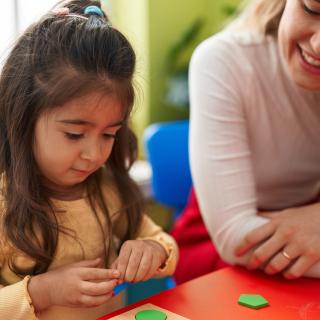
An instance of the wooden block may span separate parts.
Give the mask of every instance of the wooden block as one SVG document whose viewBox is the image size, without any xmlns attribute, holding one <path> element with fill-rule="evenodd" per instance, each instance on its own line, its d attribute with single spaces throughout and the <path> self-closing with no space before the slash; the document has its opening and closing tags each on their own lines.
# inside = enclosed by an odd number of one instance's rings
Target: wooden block
<svg viewBox="0 0 320 320">
<path fill-rule="evenodd" d="M 111 318 L 108 320 L 135 320 L 135 316 L 139 311 L 150 310 L 158 310 L 163 312 L 167 315 L 167 319 L 165 320 L 190 320 L 190 319 L 183 317 L 168 310 L 164 309 L 152 304 L 148 303 L 140 306 L 122 314 Z"/>
</svg>

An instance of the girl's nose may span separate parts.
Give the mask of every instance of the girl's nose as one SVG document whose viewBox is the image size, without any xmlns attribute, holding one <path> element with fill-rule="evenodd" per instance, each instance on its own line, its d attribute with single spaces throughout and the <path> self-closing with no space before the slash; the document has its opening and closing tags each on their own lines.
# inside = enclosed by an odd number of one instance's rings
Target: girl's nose
<svg viewBox="0 0 320 320">
<path fill-rule="evenodd" d="M 103 156 L 103 152 L 102 147 L 100 143 L 88 143 L 83 149 L 81 152 L 80 156 L 83 160 L 87 160 L 93 163 L 100 163 Z"/>
</svg>

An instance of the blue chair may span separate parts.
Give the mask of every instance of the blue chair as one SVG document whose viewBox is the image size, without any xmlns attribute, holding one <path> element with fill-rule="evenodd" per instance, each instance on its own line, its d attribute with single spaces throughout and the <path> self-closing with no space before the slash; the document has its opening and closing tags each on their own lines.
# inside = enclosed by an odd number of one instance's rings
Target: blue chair
<svg viewBox="0 0 320 320">
<path fill-rule="evenodd" d="M 192 184 L 189 163 L 188 146 L 189 120 L 183 120 L 181 121 L 165 122 L 152 124 L 145 130 L 144 137 L 145 148 L 147 157 L 152 169 L 152 189 L 154 198 L 160 203 L 172 208 L 175 210 L 175 218 L 179 215 L 185 206 L 190 192 Z"/>
</svg>

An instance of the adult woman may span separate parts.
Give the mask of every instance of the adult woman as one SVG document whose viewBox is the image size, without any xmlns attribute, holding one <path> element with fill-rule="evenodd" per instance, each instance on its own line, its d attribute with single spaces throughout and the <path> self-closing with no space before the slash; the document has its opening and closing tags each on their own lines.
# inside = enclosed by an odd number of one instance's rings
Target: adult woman
<svg viewBox="0 0 320 320">
<path fill-rule="evenodd" d="M 251 269 L 262 268 L 267 274 L 283 273 L 286 278 L 295 278 L 305 275 L 320 277 L 320 206 L 319 202 L 320 180 L 320 150 L 319 146 L 320 118 L 320 2 L 313 0 L 252 0 L 247 5 L 242 15 L 223 32 L 204 41 L 194 53 L 190 67 L 191 127 L 190 132 L 190 158 L 194 184 L 201 211 L 208 230 L 222 258 L 230 264 L 241 264 Z"/>
</svg>

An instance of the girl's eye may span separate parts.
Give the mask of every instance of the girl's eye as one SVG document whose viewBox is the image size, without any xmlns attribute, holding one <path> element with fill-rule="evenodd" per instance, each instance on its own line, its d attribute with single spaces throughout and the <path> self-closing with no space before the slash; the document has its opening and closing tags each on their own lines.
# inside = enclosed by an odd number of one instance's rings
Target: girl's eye
<svg viewBox="0 0 320 320">
<path fill-rule="evenodd" d="M 320 14 L 320 12 L 314 11 L 309 8 L 304 4 L 303 5 L 303 10 L 308 14 L 314 16 L 319 16 Z"/>
<path fill-rule="evenodd" d="M 106 133 L 103 134 L 104 139 L 108 140 L 109 139 L 115 139 L 116 138 L 116 134 Z"/>
<path fill-rule="evenodd" d="M 67 138 L 71 140 L 77 140 L 83 137 L 83 134 L 81 133 L 76 133 L 66 132 L 64 133 Z"/>
</svg>

